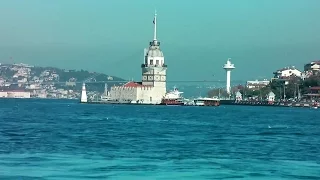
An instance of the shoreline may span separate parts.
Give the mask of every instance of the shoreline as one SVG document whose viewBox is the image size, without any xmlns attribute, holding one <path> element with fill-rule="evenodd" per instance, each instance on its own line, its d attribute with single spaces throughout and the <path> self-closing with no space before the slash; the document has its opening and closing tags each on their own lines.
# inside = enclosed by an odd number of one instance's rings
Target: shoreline
<svg viewBox="0 0 320 180">
<path fill-rule="evenodd" d="M 262 101 L 255 102 L 243 101 L 236 102 L 233 100 L 220 100 L 220 105 L 218 106 L 233 106 L 231 105 L 238 106 L 260 106 L 281 107 L 285 107 L 306 108 L 320 108 L 320 104 L 315 105 L 315 102 L 276 102 L 272 104 Z M 32 100 L 30 101 L 37 100 L 41 100 L 48 101 L 52 100 L 59 101 L 72 101 L 81 104 L 102 104 L 107 105 L 105 104 L 120 105 L 140 105 L 167 106 L 199 106 L 197 105 L 190 104 L 178 105 L 173 105 L 157 104 L 129 103 L 130 102 L 123 103 L 119 102 L 97 101 L 81 102 L 77 99 L 70 99 L 50 98 L 0 98 L 0 102 L 2 100 L 21 100 L 25 101 Z"/>
<path fill-rule="evenodd" d="M 305 108 L 316 108 L 320 107 L 320 105 L 314 106 L 312 102 L 308 103 L 309 102 L 295 102 L 277 103 L 270 104 L 266 103 L 262 103 L 246 102 L 236 102 L 228 100 L 230 102 L 226 103 L 221 103 L 221 100 L 219 106 L 233 106 L 231 105 L 238 106 L 261 106 L 280 107 L 286 107 Z M 128 103 L 110 102 L 96 101 L 92 101 L 90 102 L 78 102 L 81 104 L 107 104 L 130 105 L 144 105 L 163 106 L 199 106 L 197 105 L 191 105 L 187 104 L 181 105 L 174 105 L 156 104 L 151 104 L 133 103 Z M 210 106 L 213 107 L 218 107 L 216 106 Z"/>
</svg>

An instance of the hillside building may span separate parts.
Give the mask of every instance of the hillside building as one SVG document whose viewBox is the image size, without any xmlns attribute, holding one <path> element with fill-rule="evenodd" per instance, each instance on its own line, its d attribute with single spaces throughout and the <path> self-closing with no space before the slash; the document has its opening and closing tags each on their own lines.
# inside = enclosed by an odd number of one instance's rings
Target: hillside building
<svg viewBox="0 0 320 180">
<path fill-rule="evenodd" d="M 283 79 L 283 78 L 287 78 L 291 76 L 295 76 L 300 77 L 302 76 L 302 72 L 297 69 L 293 66 L 294 67 L 289 67 L 283 68 L 278 70 L 273 73 L 274 74 L 274 78 Z"/>
<path fill-rule="evenodd" d="M 30 94 L 32 93 L 22 90 L 10 90 L 8 91 L 0 91 L 0 98 L 30 98 Z"/>
<path fill-rule="evenodd" d="M 319 74 L 320 70 L 320 60 L 316 61 L 313 61 L 304 65 L 304 70 L 307 76 L 310 75 L 308 76 L 312 75 L 316 75 Z"/>
<path fill-rule="evenodd" d="M 261 88 L 266 87 L 270 82 L 271 81 L 265 79 L 263 80 L 247 81 L 246 83 L 246 87 L 249 89 L 257 90 Z"/>
</svg>

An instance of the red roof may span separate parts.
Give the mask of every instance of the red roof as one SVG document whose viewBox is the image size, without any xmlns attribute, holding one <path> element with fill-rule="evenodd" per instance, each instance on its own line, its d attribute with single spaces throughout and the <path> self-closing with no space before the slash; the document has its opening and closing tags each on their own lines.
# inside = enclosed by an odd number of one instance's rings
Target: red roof
<svg viewBox="0 0 320 180">
<path fill-rule="evenodd" d="M 122 86 L 127 87 L 138 87 L 142 86 L 142 84 L 134 82 L 129 82 L 124 85 Z"/>
<path fill-rule="evenodd" d="M 135 82 L 132 81 L 128 82 L 121 87 L 130 87 L 134 88 L 139 87 L 153 87 L 150 85 L 142 85 L 142 82 Z"/>
<path fill-rule="evenodd" d="M 142 87 L 143 86 L 141 82 L 129 82 L 124 85 L 122 86 L 127 87 Z"/>
</svg>

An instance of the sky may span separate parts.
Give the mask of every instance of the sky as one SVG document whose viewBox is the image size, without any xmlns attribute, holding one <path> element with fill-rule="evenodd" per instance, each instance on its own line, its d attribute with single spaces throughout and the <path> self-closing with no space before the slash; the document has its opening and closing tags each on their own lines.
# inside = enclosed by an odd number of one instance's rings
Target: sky
<svg viewBox="0 0 320 180">
<path fill-rule="evenodd" d="M 153 19 L 155 8 L 157 12 L 158 37 L 168 66 L 167 75 L 167 80 L 225 80 L 225 71 L 221 68 L 229 57 L 236 67 L 231 76 L 232 80 L 252 80 L 264 78 L 271 78 L 274 71 L 287 66 L 293 66 L 302 70 L 305 63 L 320 59 L 320 24 L 318 19 L 320 15 L 320 0 L 314 0 L 202 0 L 198 1 L 188 0 L 93 0 L 0 0 L 0 62 L 20 62 L 38 66 L 54 66 L 66 69 L 81 69 L 109 74 L 127 79 L 132 78 L 137 81 L 141 79 L 141 70 L 140 66 L 143 61 L 143 49 L 148 47 L 149 42 L 153 39 Z"/>
</svg>

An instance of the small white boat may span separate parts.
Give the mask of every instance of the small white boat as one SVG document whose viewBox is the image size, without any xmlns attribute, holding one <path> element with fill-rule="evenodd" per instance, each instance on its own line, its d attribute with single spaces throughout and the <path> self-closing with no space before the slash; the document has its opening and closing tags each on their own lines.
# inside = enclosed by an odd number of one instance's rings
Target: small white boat
<svg viewBox="0 0 320 180">
<path fill-rule="evenodd" d="M 312 104 L 311 108 L 314 109 L 318 109 L 319 105 L 319 103 L 318 102 L 314 102 L 316 103 Z"/>
<path fill-rule="evenodd" d="M 215 97 L 211 98 L 205 97 L 204 98 L 200 97 L 195 99 L 194 100 L 194 105 L 199 106 L 220 106 L 220 102 L 219 98 Z"/>
</svg>

